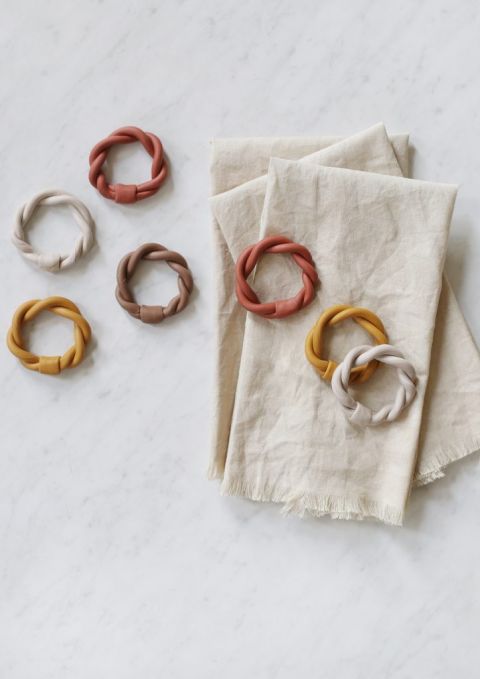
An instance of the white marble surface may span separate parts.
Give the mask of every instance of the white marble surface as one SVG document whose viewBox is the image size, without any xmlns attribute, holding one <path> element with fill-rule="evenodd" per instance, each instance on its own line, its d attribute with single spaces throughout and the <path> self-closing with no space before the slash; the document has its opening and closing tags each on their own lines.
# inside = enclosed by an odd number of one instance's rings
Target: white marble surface
<svg viewBox="0 0 480 679">
<path fill-rule="evenodd" d="M 479 463 L 475 456 L 451 469 L 446 479 L 414 493 L 403 530 L 368 524 L 282 519 L 277 509 L 218 496 L 216 484 L 206 482 L 213 339 L 212 314 L 212 264 L 208 206 L 208 141 L 212 136 L 349 134 L 383 119 L 391 131 L 410 131 L 416 150 L 413 167 L 416 177 L 461 184 L 446 267 L 473 332 L 479 342 L 480 187 L 480 13 L 476 1 L 288 1 L 223 0 L 146 2 L 3 0 L 0 28 L 2 201 L 0 207 L 1 333 L 6 334 L 12 312 L 23 299 L 58 293 L 76 300 L 94 328 L 95 344 L 82 368 L 55 379 L 24 371 L 5 348 L 0 352 L 1 406 L 0 491 L 0 679 L 158 679 L 335 677 L 339 679 L 467 678 L 478 675 L 480 606 Z M 30 268 L 8 242 L 14 213 L 20 202 L 44 187 L 61 187 L 76 194 L 90 206 L 98 227 L 98 248 L 76 269 L 54 276 Z M 185 254 L 194 272 L 198 291 L 190 310 L 161 327 L 146 327 L 129 318 L 113 300 L 117 259 L 132 247 L 155 239 Z M 158 196 L 139 205 L 120 207 L 104 200 L 87 184 L 87 155 L 94 142 L 124 123 L 159 132 L 171 160 L 172 176 Z M 73 222 L 44 213 L 32 232 L 35 244 L 67 246 L 76 233 Z M 53 320 L 37 323 L 31 338 L 35 349 L 58 352 L 70 341 L 70 325 Z M 174 291 L 175 279 L 164 271 L 146 266 L 137 289 L 147 304 Z M 125 149 L 117 154 L 116 176 L 127 182 L 144 175 L 150 165 L 139 150 Z"/>
</svg>

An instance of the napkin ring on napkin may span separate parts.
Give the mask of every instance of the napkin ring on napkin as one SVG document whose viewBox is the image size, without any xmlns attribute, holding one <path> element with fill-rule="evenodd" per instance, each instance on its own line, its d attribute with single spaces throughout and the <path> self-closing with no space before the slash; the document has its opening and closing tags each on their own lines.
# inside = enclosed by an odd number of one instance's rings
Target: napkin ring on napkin
<svg viewBox="0 0 480 679">
<path fill-rule="evenodd" d="M 236 293 L 239 303 L 247 310 L 266 318 L 284 318 L 296 312 L 310 304 L 314 297 L 314 287 L 319 278 L 311 255 L 307 248 L 282 236 L 270 236 L 246 248 L 240 255 L 236 264 Z M 303 288 L 293 297 L 285 300 L 277 300 L 269 302 L 261 302 L 246 280 L 257 264 L 263 254 L 291 254 L 294 260 L 302 271 Z"/>
<path fill-rule="evenodd" d="M 330 381 L 337 366 L 337 362 L 322 357 L 324 329 L 331 327 L 347 319 L 352 319 L 371 335 L 377 344 L 388 344 L 388 338 L 383 323 L 373 312 L 365 308 L 339 304 L 328 308 L 321 315 L 307 336 L 305 344 L 305 353 L 308 360 L 316 369 L 324 380 Z M 373 360 L 364 365 L 356 365 L 350 372 L 350 381 L 364 382 L 370 378 L 378 366 L 378 362 Z"/>
<path fill-rule="evenodd" d="M 342 406 L 347 417 L 351 423 L 360 426 L 374 426 L 386 422 L 393 422 L 412 401 L 416 393 L 416 373 L 411 363 L 407 361 L 399 350 L 387 343 L 372 347 L 365 345 L 359 346 L 349 351 L 334 372 L 331 383 L 333 392 Z M 374 359 L 396 369 L 399 381 L 399 385 L 393 402 L 384 406 L 377 411 L 373 411 L 353 398 L 348 390 L 350 375 L 353 367 L 368 363 Z"/>
<path fill-rule="evenodd" d="M 78 198 L 59 190 L 49 190 L 38 193 L 18 210 L 12 237 L 12 241 L 24 257 L 41 269 L 53 272 L 68 268 L 90 250 L 94 241 L 94 221 L 87 207 Z M 71 210 L 75 219 L 80 227 L 81 233 L 75 244 L 73 251 L 67 254 L 37 252 L 28 241 L 25 232 L 27 225 L 39 207 L 57 206 L 58 205 L 67 205 Z"/>
<path fill-rule="evenodd" d="M 193 279 L 187 263 L 183 256 L 176 252 L 172 251 L 157 243 L 148 243 L 141 246 L 136 250 L 125 255 L 120 262 L 117 269 L 117 287 L 115 293 L 117 301 L 131 316 L 145 323 L 158 323 L 168 317 L 178 313 L 184 309 L 188 303 L 190 294 L 193 288 Z M 166 307 L 160 305 L 156 306 L 138 305 L 129 287 L 129 281 L 141 259 L 157 261 L 165 261 L 178 275 L 178 281 L 179 295 L 172 298 Z"/>
<path fill-rule="evenodd" d="M 128 126 L 116 130 L 104 139 L 97 143 L 92 150 L 89 157 L 90 170 L 89 175 L 89 181 L 104 197 L 119 203 L 133 203 L 154 195 L 166 178 L 168 170 L 161 141 L 157 136 L 152 133 L 143 131 L 137 127 Z M 152 158 L 151 180 L 138 185 L 112 184 L 108 183 L 103 171 L 103 166 L 107 158 L 108 150 L 113 146 L 119 144 L 128 144 L 139 141 Z"/>
<path fill-rule="evenodd" d="M 15 312 L 7 337 L 7 346 L 26 368 L 45 374 L 54 375 L 67 368 L 74 368 L 83 360 L 85 348 L 91 337 L 91 331 L 90 326 L 75 304 L 66 298 L 53 296 L 42 300 L 36 299 L 24 302 Z M 74 325 L 74 344 L 61 356 L 39 356 L 27 351 L 22 335 L 22 323 L 29 321 L 45 310 L 73 321 Z"/>
</svg>

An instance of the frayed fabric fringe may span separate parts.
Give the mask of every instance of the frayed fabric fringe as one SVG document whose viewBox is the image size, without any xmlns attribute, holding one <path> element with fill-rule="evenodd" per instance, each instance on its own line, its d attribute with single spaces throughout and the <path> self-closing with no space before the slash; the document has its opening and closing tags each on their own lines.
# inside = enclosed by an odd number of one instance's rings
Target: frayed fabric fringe
<svg viewBox="0 0 480 679">
<path fill-rule="evenodd" d="M 282 515 L 293 514 L 302 518 L 307 514 L 316 517 L 329 515 L 332 519 L 353 520 L 375 519 L 384 523 L 396 526 L 402 526 L 403 511 L 397 508 L 379 503 L 362 497 L 352 498 L 318 495 L 308 493 L 300 494 L 295 494 L 290 491 L 283 492 L 260 484 L 251 484 L 236 480 L 228 481 L 224 480 L 221 487 L 221 495 L 240 496 L 255 501 L 278 503 L 283 504 Z"/>
<path fill-rule="evenodd" d="M 475 453 L 480 452 L 480 437 L 472 439 L 471 443 L 467 443 L 459 447 L 452 447 L 439 453 L 434 462 L 429 468 L 416 471 L 413 481 L 415 487 L 426 485 L 434 481 L 445 477 L 446 468 L 451 464 Z M 210 480 L 223 480 L 224 474 L 224 469 L 217 464 L 213 464 L 208 468 L 207 477 Z"/>
<path fill-rule="evenodd" d="M 216 463 L 208 469 L 208 479 L 222 481 L 221 494 L 225 496 L 238 496 L 259 502 L 269 502 L 282 504 L 282 515 L 292 514 L 303 518 L 306 514 L 316 517 L 329 515 L 332 519 L 353 520 L 375 519 L 390 525 L 402 526 L 403 512 L 399 509 L 360 497 L 353 499 L 341 497 L 307 494 L 296 495 L 290 491 L 279 491 L 270 487 L 266 484 L 251 484 L 237 480 L 224 481 L 224 470 Z M 448 449 L 439 453 L 434 463 L 429 469 L 417 471 L 413 480 L 413 486 L 418 487 L 426 485 L 444 477 L 446 469 L 449 465 L 466 457 L 480 450 L 480 437 L 465 445 Z"/>
<path fill-rule="evenodd" d="M 480 450 L 480 438 L 477 438 L 459 447 L 452 447 L 439 453 L 434 463 L 427 469 L 416 472 L 413 481 L 413 486 L 424 486 L 436 480 L 444 477 L 446 468 L 451 464 L 464 458 Z"/>
</svg>

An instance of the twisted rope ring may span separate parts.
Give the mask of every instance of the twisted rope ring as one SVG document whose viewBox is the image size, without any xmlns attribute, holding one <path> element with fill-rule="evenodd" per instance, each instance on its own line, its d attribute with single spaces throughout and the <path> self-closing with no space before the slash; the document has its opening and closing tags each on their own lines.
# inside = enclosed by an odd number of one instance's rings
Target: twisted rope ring
<svg viewBox="0 0 480 679">
<path fill-rule="evenodd" d="M 117 272 L 117 287 L 115 293 L 117 301 L 131 316 L 145 323 L 159 323 L 168 317 L 178 313 L 184 309 L 188 303 L 190 294 L 193 288 L 193 279 L 187 263 L 183 256 L 176 252 L 168 250 L 162 245 L 155 243 L 148 243 L 141 246 L 136 250 L 125 255 L 118 265 Z M 170 300 L 167 306 L 156 306 L 138 305 L 129 287 L 129 281 L 141 259 L 157 261 L 165 261 L 178 275 L 178 282 L 179 294 Z"/>
<path fill-rule="evenodd" d="M 91 337 L 91 328 L 74 303 L 64 297 L 52 296 L 42 300 L 36 299 L 24 302 L 16 311 L 13 317 L 11 326 L 7 335 L 7 345 L 9 349 L 20 361 L 26 368 L 45 374 L 54 375 L 67 368 L 74 368 L 83 360 L 85 348 Z M 61 356 L 39 356 L 30 352 L 26 349 L 22 334 L 22 324 L 31 320 L 44 310 L 69 319 L 74 323 L 74 344 Z"/>
<path fill-rule="evenodd" d="M 308 334 L 305 343 L 305 353 L 308 360 L 315 368 L 323 379 L 330 381 L 338 364 L 334 360 L 322 358 L 324 329 L 331 327 L 347 319 L 352 319 L 368 332 L 377 344 L 388 344 L 388 337 L 382 322 L 374 313 L 365 308 L 346 305 L 334 305 L 324 311 Z M 351 370 L 350 381 L 364 382 L 370 378 L 378 365 L 378 361 L 372 361 L 367 364 L 357 366 Z"/>
<path fill-rule="evenodd" d="M 25 258 L 41 269 L 54 272 L 70 267 L 81 257 L 89 251 L 94 241 L 94 222 L 90 213 L 85 205 L 77 198 L 67 193 L 57 190 L 47 190 L 37 194 L 18 210 L 12 237 L 12 241 Z M 66 205 L 70 208 L 75 219 L 80 228 L 81 233 L 75 244 L 73 251 L 69 254 L 47 253 L 37 252 L 28 241 L 25 233 L 27 226 L 37 209 L 42 206 L 49 207 L 59 205 Z"/>
<path fill-rule="evenodd" d="M 335 370 L 331 382 L 332 390 L 342 406 L 347 417 L 351 423 L 361 426 L 375 426 L 385 422 L 393 422 L 412 401 L 416 393 L 416 373 L 411 363 L 407 361 L 399 350 L 387 343 L 373 347 L 366 345 L 359 346 L 351 350 Z M 399 379 L 399 385 L 393 402 L 383 406 L 379 411 L 374 411 L 354 399 L 348 391 L 350 376 L 353 367 L 368 363 L 374 359 L 395 368 Z"/>
<path fill-rule="evenodd" d="M 96 144 L 90 153 L 89 158 L 90 169 L 89 174 L 89 181 L 105 198 L 113 200 L 118 203 L 133 203 L 154 195 L 166 178 L 168 171 L 168 167 L 164 155 L 163 147 L 159 138 L 152 133 L 142 131 L 139 127 L 128 126 L 118 129 Z M 133 184 L 129 185 L 117 183 L 112 185 L 108 183 L 103 171 L 103 166 L 107 158 L 108 149 L 117 144 L 128 144 L 139 141 L 152 158 L 151 180 L 138 185 Z"/>
<path fill-rule="evenodd" d="M 314 287 L 319 278 L 310 253 L 307 248 L 282 236 L 270 236 L 247 248 L 242 252 L 236 264 L 236 293 L 239 303 L 247 310 L 266 318 L 284 318 L 296 312 L 310 304 L 314 297 Z M 291 254 L 294 260 L 302 271 L 303 288 L 293 297 L 288 299 L 262 303 L 247 282 L 249 276 L 263 254 Z"/>
</svg>

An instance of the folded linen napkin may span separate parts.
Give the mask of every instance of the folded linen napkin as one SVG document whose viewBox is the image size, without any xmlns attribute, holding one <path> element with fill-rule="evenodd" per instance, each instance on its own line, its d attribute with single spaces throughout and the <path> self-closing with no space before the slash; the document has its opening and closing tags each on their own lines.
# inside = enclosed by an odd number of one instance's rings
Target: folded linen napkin
<svg viewBox="0 0 480 679">
<path fill-rule="evenodd" d="M 292 510 L 359 518 L 372 516 L 400 524 L 418 450 L 416 482 L 427 482 L 441 475 L 443 466 L 479 447 L 480 429 L 476 415 L 480 401 L 480 364 L 477 352 L 448 284 L 443 286 L 432 358 L 432 371 L 418 446 L 422 404 L 427 383 L 430 352 L 450 210 L 453 204 L 453 188 L 400 179 L 408 164 L 407 137 L 397 137 L 391 144 L 382 125 L 309 155 L 300 163 L 272 162 L 266 203 L 266 177 L 257 178 L 212 199 L 219 268 L 219 361 L 216 411 L 217 425 L 209 473 L 213 477 L 224 477 L 222 492 L 238 493 L 254 499 L 282 501 Z M 332 400 L 332 396 L 302 357 L 305 333 L 328 303 L 345 302 L 368 306 L 382 317 L 393 341 L 407 352 L 410 340 L 420 377 L 420 396 L 407 416 L 392 431 L 373 436 L 364 432 L 354 437 Z M 265 234 L 280 232 L 311 247 L 322 281 L 316 304 L 284 322 L 248 317 L 238 305 L 233 292 L 233 263 L 242 249 Z M 230 187 L 230 183 L 248 178 L 248 162 L 256 173 L 264 168 L 269 152 L 294 157 L 329 143 L 320 141 L 237 142 L 218 142 L 212 167 L 214 189 Z M 262 298 L 289 296 L 288 283 L 299 279 L 288 275 L 290 265 L 272 258 L 259 266 L 254 283 Z M 334 347 L 338 355 L 366 339 L 350 327 L 335 331 Z M 328 181 L 317 164 L 332 165 L 398 177 L 392 182 L 392 177 L 340 172 L 351 183 L 338 183 L 338 171 L 327 172 Z M 383 370 L 367 389 L 371 400 L 388 392 L 390 373 Z M 359 207 L 365 203 L 364 191 L 377 221 L 358 227 Z M 461 361 L 446 361 L 443 352 L 447 346 L 456 360 L 467 355 L 472 367 L 466 374 Z M 390 273 L 395 286 L 382 287 L 379 272 Z M 426 239 L 427 257 L 420 268 L 420 235 Z M 417 294 L 412 317 L 403 316 L 412 299 Z M 397 279 L 391 275 L 404 269 L 414 276 Z M 318 439 L 319 408 L 323 414 L 322 438 Z M 369 254 L 373 254 L 377 266 L 371 272 Z M 394 252 L 384 267 L 389 246 Z M 424 234 L 417 233 L 419 225 L 428 226 Z M 374 452 L 363 460 L 366 449 Z M 404 305 L 395 306 L 399 295 Z M 262 231 L 258 229 L 263 208 Z M 389 312 L 394 321 L 389 328 Z"/>
</svg>

